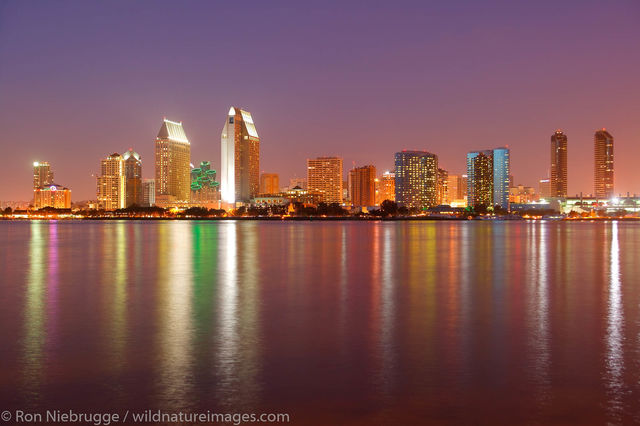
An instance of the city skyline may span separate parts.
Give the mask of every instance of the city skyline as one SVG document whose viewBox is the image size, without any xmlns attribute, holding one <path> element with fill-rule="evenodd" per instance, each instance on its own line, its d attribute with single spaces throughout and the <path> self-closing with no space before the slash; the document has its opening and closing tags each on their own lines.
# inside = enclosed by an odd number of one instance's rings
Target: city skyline
<svg viewBox="0 0 640 426">
<path fill-rule="evenodd" d="M 640 34 L 637 24 L 640 6 L 626 1 L 605 7 L 575 7 L 576 2 L 515 5 L 494 1 L 482 5 L 462 4 L 463 14 L 454 5 L 409 3 L 407 8 L 341 6 L 341 16 L 337 20 L 330 2 L 316 10 L 311 23 L 302 18 L 308 12 L 301 8 L 255 4 L 247 17 L 253 30 L 234 41 L 237 46 L 226 56 L 230 19 L 242 6 L 215 7 L 201 4 L 176 17 L 179 23 L 190 22 L 182 34 L 147 34 L 139 30 L 162 17 L 163 8 L 125 2 L 105 6 L 70 2 L 55 6 L 8 2 L 0 13 L 0 54 L 7 65 L 0 70 L 0 123 L 4 131 L 3 147 L 14 146 L 12 156 L 0 159 L 0 180 L 28 174 L 31 162 L 45 159 L 56 166 L 58 180 L 73 189 L 75 200 L 90 199 L 95 191 L 92 176 L 99 172 L 96 158 L 132 147 L 149 165 L 154 155 L 149 139 L 157 130 L 158 118 L 164 116 L 185 122 L 193 148 L 192 158 L 208 159 L 220 170 L 219 120 L 230 105 L 240 105 L 253 113 L 266 147 L 261 154 L 261 169 L 279 173 L 283 182 L 294 176 L 305 176 L 305 158 L 339 154 L 346 164 L 374 164 L 379 171 L 393 170 L 393 153 L 403 149 L 426 150 L 438 154 L 440 166 L 454 175 L 464 173 L 464 154 L 489 146 L 510 145 L 515 183 L 533 186 L 549 176 L 548 135 L 560 127 L 569 137 L 568 194 L 593 193 L 593 131 L 606 126 L 616 137 L 616 193 L 640 193 L 633 161 L 640 153 L 636 74 L 640 71 L 640 58 L 633 42 Z M 0 188 L 0 200 L 26 199 L 28 181 Z M 159 69 L 154 63 L 168 50 L 177 52 L 176 65 Z M 407 125 L 407 134 L 399 139 L 395 116 L 400 109 Z M 600 55 L 617 65 L 593 71 L 593 59 Z M 607 33 L 593 31 L 594 25 L 604 20 L 616 23 Z M 151 168 L 145 167 L 144 178 L 153 177 Z M 58 30 L 60 19 L 66 23 L 65 31 Z M 542 26 L 557 28 L 552 32 L 541 31 Z M 614 102 L 597 102 L 598 95 Z M 110 132 L 100 131 L 108 121 Z M 110 32 L 117 21 L 119 32 Z"/>
<path fill-rule="evenodd" d="M 105 160 L 102 160 L 102 172 L 98 179 L 97 200 L 81 200 L 100 206 L 110 205 L 107 210 L 135 205 L 152 206 L 162 189 L 155 190 L 154 202 L 149 203 L 142 183 L 159 180 L 164 187 L 175 187 L 160 197 L 159 207 L 194 205 L 193 198 L 204 200 L 203 195 L 193 193 L 194 173 L 200 170 L 194 166 L 190 151 L 190 144 L 181 122 L 175 122 L 164 118 L 156 140 L 154 172 L 156 179 L 143 178 L 141 156 L 131 148 L 121 155 L 115 152 L 106 159 L 117 158 L 122 162 L 121 176 L 126 184 L 121 194 L 114 197 L 123 199 L 114 203 L 105 199 Z M 235 197 L 232 202 L 224 199 L 224 183 L 215 182 L 216 171 L 212 169 L 217 195 L 215 206 L 232 209 L 240 204 L 252 203 L 261 195 L 275 195 L 288 188 L 279 186 L 279 174 L 260 172 L 260 141 L 250 113 L 231 106 L 221 136 L 221 150 L 223 158 L 229 157 L 221 169 L 226 169 L 228 193 Z M 457 207 L 461 200 L 449 194 L 449 171 L 438 167 L 437 156 L 426 151 L 403 150 L 395 155 L 394 169 L 383 172 L 379 178 L 374 165 L 358 166 L 346 171 L 342 168 L 343 158 L 338 156 L 307 159 L 307 181 L 315 164 L 322 165 L 324 160 L 339 160 L 340 166 L 335 178 L 323 183 L 316 178 L 316 190 L 323 194 L 338 181 L 340 197 L 330 197 L 332 201 L 357 207 L 379 205 L 379 181 L 390 173 L 395 176 L 399 166 L 398 155 L 427 154 L 435 158 L 435 180 L 431 185 L 434 196 L 419 202 L 409 201 L 410 205 L 434 206 L 453 203 Z M 468 152 L 466 158 L 466 175 L 462 175 L 466 184 L 466 177 L 470 176 L 465 205 L 497 205 L 509 210 L 510 199 L 519 196 L 518 191 L 533 187 L 515 183 L 511 166 L 511 155 L 508 146 L 493 149 Z M 593 197 L 607 199 L 626 195 L 614 191 L 613 136 L 603 127 L 594 133 L 594 192 L 575 194 L 575 197 Z M 567 180 L 567 136 L 559 128 L 551 137 L 549 178 L 539 180 L 538 198 L 573 198 L 566 192 Z M 53 179 L 53 172 L 48 161 L 33 162 L 33 190 Z M 180 186 L 183 168 L 191 178 L 191 193 L 180 198 L 168 193 Z M 368 170 L 367 204 L 361 198 L 361 182 L 353 186 L 354 173 Z M 211 162 L 205 161 L 200 164 L 209 170 Z M 214 199 L 207 195 L 208 202 L 203 204 L 212 205 Z M 456 181 L 452 188 L 457 193 L 459 185 Z M 328 185 L 325 190 L 317 186 Z M 418 184 L 408 181 L 409 186 Z M 300 178 L 292 178 L 292 183 Z"/>
</svg>

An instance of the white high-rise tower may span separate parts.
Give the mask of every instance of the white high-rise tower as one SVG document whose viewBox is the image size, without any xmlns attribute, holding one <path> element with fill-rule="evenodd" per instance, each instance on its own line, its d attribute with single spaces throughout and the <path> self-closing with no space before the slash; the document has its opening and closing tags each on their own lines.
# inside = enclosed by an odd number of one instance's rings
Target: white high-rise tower
<svg viewBox="0 0 640 426">
<path fill-rule="evenodd" d="M 248 202 L 259 193 L 259 180 L 260 140 L 250 113 L 239 108 L 231 107 L 221 134 L 221 197 L 223 203 L 233 204 L 237 202 Z"/>
</svg>

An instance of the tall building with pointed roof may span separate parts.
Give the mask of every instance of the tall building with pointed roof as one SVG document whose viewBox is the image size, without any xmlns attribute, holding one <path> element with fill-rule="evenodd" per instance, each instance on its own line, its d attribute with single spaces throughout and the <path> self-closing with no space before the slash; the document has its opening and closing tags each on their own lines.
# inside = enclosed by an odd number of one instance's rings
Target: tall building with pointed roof
<svg viewBox="0 0 640 426">
<path fill-rule="evenodd" d="M 177 204 L 183 204 L 189 202 L 190 196 L 190 144 L 181 122 L 176 122 L 164 119 L 155 142 L 155 201 L 157 206 L 166 207 Z"/>
<path fill-rule="evenodd" d="M 132 149 L 130 149 L 123 154 L 124 166 L 124 171 L 126 182 L 126 199 L 125 203 L 126 207 L 134 205 L 142 206 L 143 202 L 142 179 L 142 164 L 140 155 Z"/>
<path fill-rule="evenodd" d="M 221 173 L 220 177 L 222 202 L 232 204 L 239 202 L 247 203 L 259 194 L 260 158 L 260 140 L 250 112 L 235 107 L 231 107 L 222 130 L 221 137 Z"/>
</svg>

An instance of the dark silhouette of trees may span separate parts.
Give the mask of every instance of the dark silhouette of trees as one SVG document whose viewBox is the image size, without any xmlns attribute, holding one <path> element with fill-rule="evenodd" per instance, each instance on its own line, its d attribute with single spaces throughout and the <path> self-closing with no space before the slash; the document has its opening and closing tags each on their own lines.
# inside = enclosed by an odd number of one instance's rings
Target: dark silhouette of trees
<svg viewBox="0 0 640 426">
<path fill-rule="evenodd" d="M 384 200 L 381 204 L 380 206 L 384 216 L 395 216 L 398 212 L 398 206 L 396 202 L 389 200 Z"/>
</svg>

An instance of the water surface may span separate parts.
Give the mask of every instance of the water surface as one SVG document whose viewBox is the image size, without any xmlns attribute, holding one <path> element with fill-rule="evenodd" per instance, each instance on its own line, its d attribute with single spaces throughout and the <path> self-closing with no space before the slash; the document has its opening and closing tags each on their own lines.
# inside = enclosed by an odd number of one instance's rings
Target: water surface
<svg viewBox="0 0 640 426">
<path fill-rule="evenodd" d="M 626 222 L 569 223 L 563 222 L 411 222 L 105 221 L 0 222 L 0 409 L 70 409 L 98 411 L 161 409 L 166 411 L 269 412 L 290 413 L 293 423 L 344 424 L 419 423 L 631 423 L 640 419 L 640 225 Z"/>
</svg>

